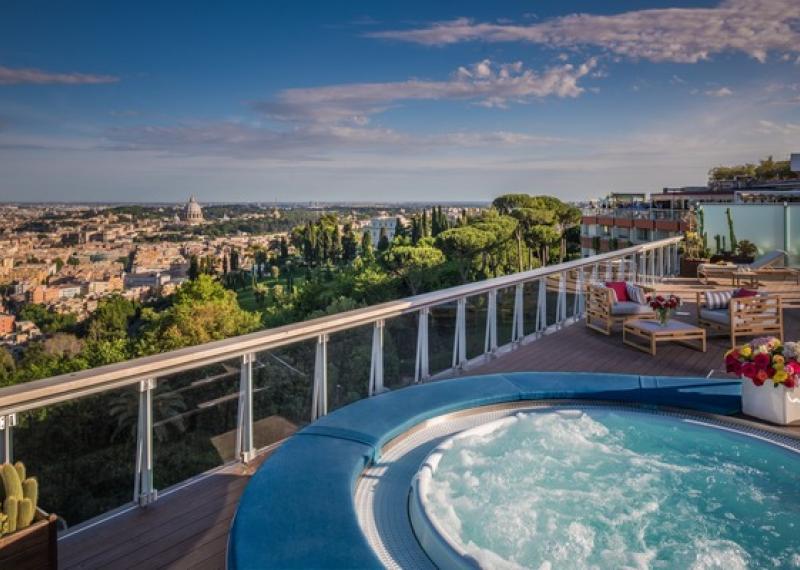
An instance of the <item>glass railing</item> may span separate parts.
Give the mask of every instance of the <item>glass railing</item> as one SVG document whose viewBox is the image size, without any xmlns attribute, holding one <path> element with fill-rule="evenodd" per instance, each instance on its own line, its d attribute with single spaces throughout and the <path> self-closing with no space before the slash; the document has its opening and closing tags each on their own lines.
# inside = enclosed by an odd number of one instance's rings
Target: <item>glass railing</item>
<svg viewBox="0 0 800 570">
<path fill-rule="evenodd" d="M 677 271 L 679 238 L 670 238 L 556 265 L 482 281 L 233 338 L 81 372 L 0 389 L 0 461 L 23 460 L 41 481 L 40 506 L 62 517 L 68 530 L 99 521 L 115 510 L 157 501 L 159 494 L 230 463 L 251 460 L 258 451 L 278 443 L 318 417 L 354 401 L 408 385 L 459 373 L 582 317 L 585 285 L 595 280 L 630 279 L 649 283 Z"/>
</svg>

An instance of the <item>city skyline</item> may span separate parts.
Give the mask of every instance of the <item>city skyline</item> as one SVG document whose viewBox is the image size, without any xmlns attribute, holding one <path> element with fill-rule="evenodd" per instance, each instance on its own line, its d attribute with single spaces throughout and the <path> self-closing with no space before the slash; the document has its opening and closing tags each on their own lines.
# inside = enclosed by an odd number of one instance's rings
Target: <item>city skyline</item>
<svg viewBox="0 0 800 570">
<path fill-rule="evenodd" d="M 201 202 L 343 202 L 486 201 L 506 192 L 544 193 L 576 201 L 615 191 L 657 192 L 661 187 L 704 183 L 707 170 L 718 164 L 753 161 L 771 154 L 783 160 L 800 145 L 800 5 L 790 0 L 731 0 L 710 3 L 673 0 L 660 2 L 478 3 L 384 6 L 359 1 L 345 5 L 244 2 L 223 11 L 206 6 L 145 3 L 125 7 L 89 2 L 78 5 L 13 4 L 0 29 L 0 201 L 181 202 L 194 193 Z"/>
</svg>

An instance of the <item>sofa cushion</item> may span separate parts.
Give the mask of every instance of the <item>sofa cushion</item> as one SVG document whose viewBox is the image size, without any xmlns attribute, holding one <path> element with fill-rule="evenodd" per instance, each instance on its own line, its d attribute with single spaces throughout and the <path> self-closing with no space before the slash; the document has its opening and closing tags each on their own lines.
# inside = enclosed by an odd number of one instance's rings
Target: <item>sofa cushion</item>
<svg viewBox="0 0 800 570">
<path fill-rule="evenodd" d="M 626 288 L 626 284 L 623 280 L 618 282 L 606 282 L 605 286 L 613 291 L 615 296 L 615 302 L 628 302 L 628 297 Z"/>
<path fill-rule="evenodd" d="M 740 288 L 735 291 L 732 298 L 743 298 L 750 297 L 759 296 L 759 292 L 754 290 L 750 290 L 745 288 Z"/>
<path fill-rule="evenodd" d="M 616 303 L 612 306 L 611 311 L 612 315 L 626 315 L 647 314 L 652 313 L 652 309 L 647 305 L 642 305 L 638 303 L 630 301 L 622 302 Z"/>
<path fill-rule="evenodd" d="M 726 325 L 730 325 L 730 317 L 728 309 L 701 309 L 700 314 L 701 318 L 713 322 L 720 324 Z"/>
<path fill-rule="evenodd" d="M 643 289 L 639 286 L 633 283 L 627 282 L 626 285 L 626 290 L 628 297 L 629 301 L 635 302 L 639 304 L 643 305 L 647 304 L 647 296 Z"/>
<path fill-rule="evenodd" d="M 706 308 L 710 310 L 727 309 L 731 299 L 734 295 L 734 291 L 707 291 L 705 295 L 706 299 Z"/>
</svg>

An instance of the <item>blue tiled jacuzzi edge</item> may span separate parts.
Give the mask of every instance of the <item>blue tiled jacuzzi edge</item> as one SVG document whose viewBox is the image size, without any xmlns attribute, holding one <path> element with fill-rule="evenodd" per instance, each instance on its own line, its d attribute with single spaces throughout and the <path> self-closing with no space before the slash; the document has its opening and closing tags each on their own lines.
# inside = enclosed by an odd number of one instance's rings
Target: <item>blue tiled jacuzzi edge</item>
<svg viewBox="0 0 800 570">
<path fill-rule="evenodd" d="M 465 377 L 412 386 L 355 402 L 331 413 L 303 429 L 283 443 L 253 476 L 242 496 L 231 530 L 228 547 L 228 568 L 235 570 L 274 568 L 378 569 L 383 567 L 361 532 L 353 502 L 353 493 L 358 477 L 367 465 L 378 459 L 380 450 L 387 442 L 423 421 L 455 411 L 493 404 L 527 400 L 566 399 L 602 400 L 684 408 L 696 411 L 727 415 L 741 412 L 741 381 L 592 373 L 529 372 Z"/>
</svg>

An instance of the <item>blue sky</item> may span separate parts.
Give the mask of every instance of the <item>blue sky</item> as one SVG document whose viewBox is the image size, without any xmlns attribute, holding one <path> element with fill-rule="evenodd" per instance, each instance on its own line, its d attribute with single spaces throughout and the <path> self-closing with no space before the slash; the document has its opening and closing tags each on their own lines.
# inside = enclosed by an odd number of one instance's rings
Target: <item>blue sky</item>
<svg viewBox="0 0 800 570">
<path fill-rule="evenodd" d="M 182 201 L 192 192 L 202 201 L 339 200 L 488 200 L 503 192 L 549 193 L 568 199 L 584 199 L 615 191 L 658 191 L 665 185 L 703 184 L 707 170 L 714 165 L 800 151 L 800 3 L 795 0 L 756 0 L 628 2 L 304 2 L 39 2 L 30 0 L 6 2 L 0 30 L 0 200 Z"/>
</svg>

